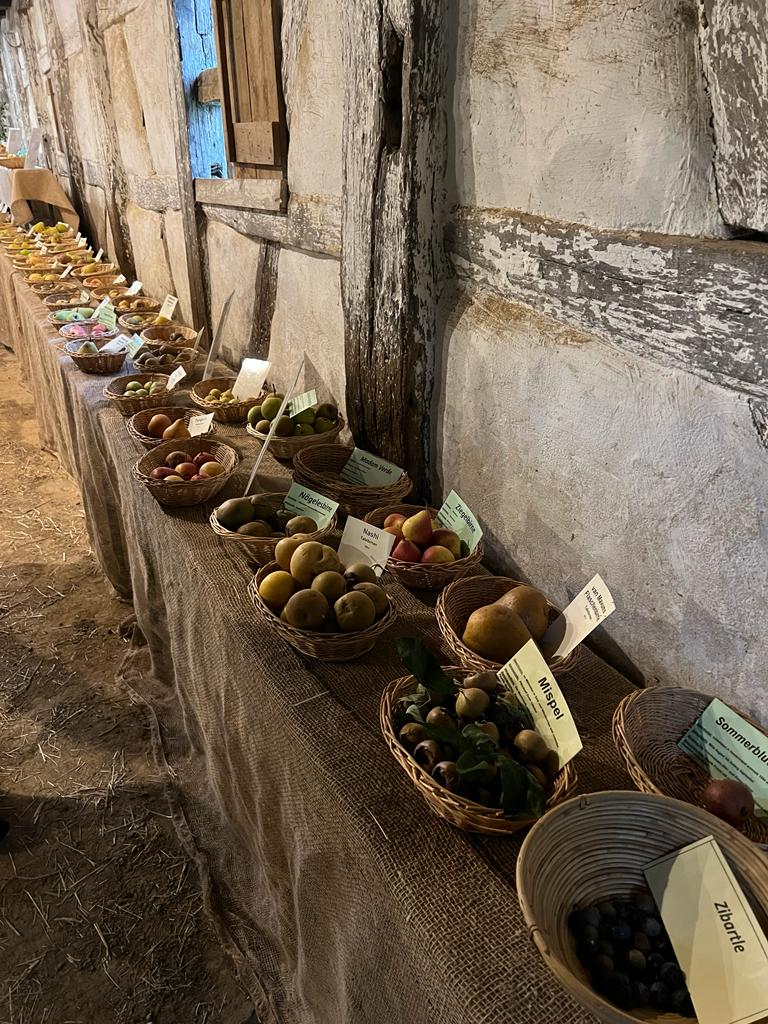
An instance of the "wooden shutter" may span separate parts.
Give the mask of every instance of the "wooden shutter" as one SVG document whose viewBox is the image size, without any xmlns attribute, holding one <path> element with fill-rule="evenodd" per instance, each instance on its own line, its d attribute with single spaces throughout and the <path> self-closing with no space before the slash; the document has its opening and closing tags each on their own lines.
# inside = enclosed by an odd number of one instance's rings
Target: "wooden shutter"
<svg viewBox="0 0 768 1024">
<path fill-rule="evenodd" d="M 287 135 L 281 73 L 280 16 L 277 0 L 214 0 L 215 24 L 225 141 L 228 160 L 236 165 L 236 175 L 242 177 L 262 176 L 258 171 L 285 171 L 287 159 Z"/>
</svg>

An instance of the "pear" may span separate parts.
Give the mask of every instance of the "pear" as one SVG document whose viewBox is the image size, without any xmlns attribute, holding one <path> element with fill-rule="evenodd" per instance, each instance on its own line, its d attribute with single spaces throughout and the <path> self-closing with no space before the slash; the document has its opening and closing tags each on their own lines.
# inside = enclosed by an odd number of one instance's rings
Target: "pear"
<svg viewBox="0 0 768 1024">
<path fill-rule="evenodd" d="M 531 639 L 531 634 L 516 612 L 502 605 L 495 603 L 476 609 L 469 617 L 462 638 L 464 644 L 477 654 L 495 662 L 505 663 L 516 654 L 519 649 Z"/>
<path fill-rule="evenodd" d="M 423 548 L 428 546 L 432 536 L 432 521 L 430 513 L 428 509 L 423 509 L 406 520 L 402 525 L 402 533 L 404 538 L 414 544 Z"/>
<path fill-rule="evenodd" d="M 183 417 L 176 420 L 168 427 L 164 430 L 162 436 L 165 440 L 189 438 L 191 436 Z"/>
</svg>

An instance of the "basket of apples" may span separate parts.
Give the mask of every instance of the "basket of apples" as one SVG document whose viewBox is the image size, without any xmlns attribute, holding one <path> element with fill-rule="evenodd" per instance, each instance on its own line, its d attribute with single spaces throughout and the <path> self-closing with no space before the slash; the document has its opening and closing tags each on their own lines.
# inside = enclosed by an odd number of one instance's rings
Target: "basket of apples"
<svg viewBox="0 0 768 1024">
<path fill-rule="evenodd" d="M 471 553 L 455 532 L 443 526 L 437 518 L 438 513 L 435 508 L 409 504 L 397 504 L 378 508 L 365 517 L 366 522 L 395 536 L 396 540 L 386 567 L 405 587 L 439 590 L 466 574 L 481 562 L 484 551 L 482 539 Z"/>
<path fill-rule="evenodd" d="M 146 487 L 160 504 L 175 507 L 187 507 L 200 504 L 213 497 L 220 491 L 239 463 L 239 456 L 235 449 L 224 443 L 205 438 L 191 438 L 165 441 L 142 456 L 133 468 L 133 476 Z"/>
</svg>

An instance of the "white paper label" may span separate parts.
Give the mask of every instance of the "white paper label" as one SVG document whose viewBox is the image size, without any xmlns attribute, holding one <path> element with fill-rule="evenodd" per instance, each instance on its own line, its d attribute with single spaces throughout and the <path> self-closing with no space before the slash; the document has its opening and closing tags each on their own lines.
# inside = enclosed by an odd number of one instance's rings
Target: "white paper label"
<svg viewBox="0 0 768 1024">
<path fill-rule="evenodd" d="M 94 258 L 94 262 L 100 262 L 103 255 L 103 250 L 101 247 L 96 254 Z"/>
<path fill-rule="evenodd" d="M 41 244 L 39 247 L 41 254 L 46 255 L 48 254 L 48 249 L 47 245 Z"/>
<path fill-rule="evenodd" d="M 438 512 L 437 519 L 442 525 L 456 533 L 462 542 L 462 557 L 465 557 L 473 552 L 482 537 L 482 530 L 472 512 L 455 491 L 451 491 Z"/>
<path fill-rule="evenodd" d="M 318 529 L 326 526 L 338 509 L 338 503 L 299 484 L 293 483 L 284 500 L 283 507 L 295 515 L 306 515 L 314 520 Z"/>
<path fill-rule="evenodd" d="M 290 400 L 287 407 L 286 414 L 290 417 L 297 415 L 301 412 L 317 404 L 317 399 L 316 390 L 312 389 Z"/>
<path fill-rule="evenodd" d="M 188 429 L 191 436 L 199 436 L 209 431 L 214 418 L 214 413 L 202 414 L 192 416 L 189 421 L 188 425 Z"/>
<path fill-rule="evenodd" d="M 69 264 L 61 274 L 60 279 L 66 278 L 72 271 L 74 267 L 74 264 Z"/>
<path fill-rule="evenodd" d="M 126 294 L 130 296 L 135 296 L 141 291 L 142 285 L 142 281 L 135 280 L 128 289 Z"/>
<path fill-rule="evenodd" d="M 550 626 L 542 639 L 541 647 L 550 661 L 555 657 L 564 658 L 615 609 L 615 603 L 605 583 L 598 573 L 572 601 Z"/>
<path fill-rule="evenodd" d="M 388 533 L 354 517 L 348 517 L 338 550 L 339 560 L 347 567 L 355 563 L 362 562 L 371 566 L 377 576 L 381 576 L 396 539 L 393 534 Z"/>
<path fill-rule="evenodd" d="M 244 400 L 251 397 L 258 398 L 260 394 L 270 366 L 270 362 L 253 358 L 247 358 L 242 361 L 239 373 L 232 390 L 233 394 L 239 399 Z"/>
<path fill-rule="evenodd" d="M 186 376 L 186 371 L 183 366 L 179 366 L 169 377 L 166 388 L 169 391 L 175 388 L 180 381 Z"/>
<path fill-rule="evenodd" d="M 171 295 L 167 295 L 159 312 L 159 316 L 169 320 L 173 318 L 179 299 Z"/>
<path fill-rule="evenodd" d="M 128 338 L 126 345 L 129 356 L 133 358 L 143 346 L 143 342 L 139 335 L 138 336 L 135 332 L 129 340 Z"/>
<path fill-rule="evenodd" d="M 498 671 L 498 678 L 503 687 L 513 694 L 529 714 L 531 727 L 540 733 L 550 749 L 556 750 L 561 768 L 578 754 L 583 745 L 570 709 L 559 687 L 535 641 L 531 639 Z"/>
<path fill-rule="evenodd" d="M 118 285 L 122 284 L 126 282 L 126 279 L 124 275 L 120 274 L 115 278 L 113 284 Z"/>
<path fill-rule="evenodd" d="M 750 1024 L 763 1020 L 768 1013 L 768 942 L 741 888 L 717 842 L 711 835 L 656 860 L 645 869 L 645 876 L 657 904 L 682 971 L 700 1024 Z"/>
<path fill-rule="evenodd" d="M 33 128 L 30 134 L 24 165 L 25 169 L 35 168 L 38 164 L 43 135 L 42 130 L 38 128 Z"/>
<path fill-rule="evenodd" d="M 79 230 L 76 234 L 75 239 L 75 243 L 79 243 L 80 239 L 82 238 L 82 234 Z"/>
<path fill-rule="evenodd" d="M 83 238 L 81 238 L 77 245 L 77 249 L 82 249 L 86 248 L 87 244 L 87 239 Z"/>
<path fill-rule="evenodd" d="M 100 354 L 109 354 L 121 352 L 126 349 L 126 339 L 124 336 L 120 336 L 110 341 L 100 348 Z"/>
<path fill-rule="evenodd" d="M 340 474 L 341 479 L 349 483 L 371 486 L 380 486 L 394 483 L 402 477 L 404 471 L 395 465 L 377 456 L 355 447 Z"/>
</svg>

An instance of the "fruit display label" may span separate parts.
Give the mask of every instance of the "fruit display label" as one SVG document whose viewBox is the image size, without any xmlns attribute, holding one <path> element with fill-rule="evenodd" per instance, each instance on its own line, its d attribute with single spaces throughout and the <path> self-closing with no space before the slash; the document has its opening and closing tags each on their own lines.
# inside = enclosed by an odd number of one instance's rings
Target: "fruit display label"
<svg viewBox="0 0 768 1024">
<path fill-rule="evenodd" d="M 531 639 L 498 671 L 498 678 L 504 688 L 513 694 L 529 714 L 531 727 L 542 735 L 549 748 L 558 753 L 560 769 L 579 753 L 583 745 L 570 709 L 559 687 L 535 641 Z"/>
<path fill-rule="evenodd" d="M 298 516 L 308 516 L 316 522 L 318 529 L 325 527 L 338 509 L 338 503 L 312 490 L 294 482 L 284 498 L 283 508 Z"/>
<path fill-rule="evenodd" d="M 74 264 L 69 264 L 61 274 L 59 279 L 64 279 L 71 273 L 74 268 Z"/>
<path fill-rule="evenodd" d="M 258 398 L 261 392 L 269 370 L 271 362 L 254 358 L 247 358 L 242 361 L 238 376 L 231 390 L 235 397 L 244 400 L 252 396 Z"/>
<path fill-rule="evenodd" d="M 403 470 L 395 465 L 361 449 L 355 447 L 349 458 L 340 473 L 341 479 L 349 483 L 371 486 L 380 486 L 395 483 L 403 474 Z"/>
<path fill-rule="evenodd" d="M 316 390 L 312 389 L 290 400 L 286 408 L 286 415 L 292 417 L 317 404 L 317 399 Z"/>
<path fill-rule="evenodd" d="M 295 390 L 304 365 L 304 354 L 302 357 L 291 385 L 281 403 L 280 407 L 271 423 L 270 431 L 262 444 L 261 450 L 257 458 L 243 494 L 248 494 L 275 433 L 277 425 L 281 418 L 291 396 Z M 209 357 L 209 362 L 217 341 L 223 320 L 234 293 L 231 293 L 226 302 L 214 339 Z"/>
<path fill-rule="evenodd" d="M 186 375 L 186 371 L 183 366 L 179 366 L 169 377 L 166 387 L 167 392 L 173 390 L 177 385 Z"/>
<path fill-rule="evenodd" d="M 93 261 L 97 263 L 100 262 L 103 255 L 103 250 L 101 247 L 96 254 Z"/>
<path fill-rule="evenodd" d="M 210 429 L 214 417 L 214 413 L 195 415 L 190 418 L 188 425 L 188 430 L 191 438 L 197 436 L 207 433 Z"/>
<path fill-rule="evenodd" d="M 122 284 L 126 282 L 126 279 L 124 275 L 120 274 L 114 279 L 113 284 L 117 285 Z"/>
<path fill-rule="evenodd" d="M 79 303 L 82 304 L 90 300 L 90 295 L 87 290 L 83 289 L 80 293 L 78 300 Z"/>
<path fill-rule="evenodd" d="M 542 640 L 542 646 L 550 661 L 555 657 L 565 657 L 615 609 L 615 603 L 605 583 L 598 573 L 575 598 L 549 627 Z"/>
<path fill-rule="evenodd" d="M 77 244 L 78 249 L 82 248 L 86 248 L 87 244 L 87 239 L 85 238 L 81 238 Z"/>
<path fill-rule="evenodd" d="M 338 549 L 339 558 L 343 564 L 348 565 L 362 562 L 371 566 L 377 576 L 381 576 L 395 541 L 394 535 L 379 529 L 363 521 L 350 516 L 347 520 Z"/>
<path fill-rule="evenodd" d="M 131 338 L 127 340 L 126 345 L 129 357 L 133 358 L 136 354 L 143 346 L 143 342 L 139 335 L 134 333 Z"/>
<path fill-rule="evenodd" d="M 768 1012 L 768 941 L 714 837 L 707 837 L 657 860 L 644 870 L 681 968 L 700 1024 L 747 1024 L 763 1020 Z"/>
<path fill-rule="evenodd" d="M 110 330 L 114 330 L 117 323 L 117 316 L 115 308 L 111 303 L 107 302 L 99 311 L 97 317 L 98 321 Z"/>
<path fill-rule="evenodd" d="M 482 537 L 482 530 L 472 512 L 455 491 L 451 491 L 438 512 L 436 517 L 442 525 L 456 533 L 462 542 L 462 548 L 466 545 L 467 551 L 461 553 L 465 557 L 472 553 Z"/>
<path fill-rule="evenodd" d="M 171 295 L 167 295 L 162 305 L 159 316 L 168 320 L 172 319 L 178 304 L 178 298 Z"/>
<path fill-rule="evenodd" d="M 125 350 L 127 340 L 125 336 L 121 335 L 105 344 L 100 350 L 100 354 L 115 354 Z"/>
<path fill-rule="evenodd" d="M 128 289 L 126 295 L 132 296 L 137 295 L 141 291 L 142 285 L 142 281 L 135 280 Z"/>
<path fill-rule="evenodd" d="M 707 707 L 679 741 L 678 746 L 695 761 L 707 770 L 711 777 L 717 779 L 733 779 L 744 784 L 751 792 L 756 805 L 758 817 L 768 819 L 768 740 L 762 733 L 716 697 Z"/>
</svg>

